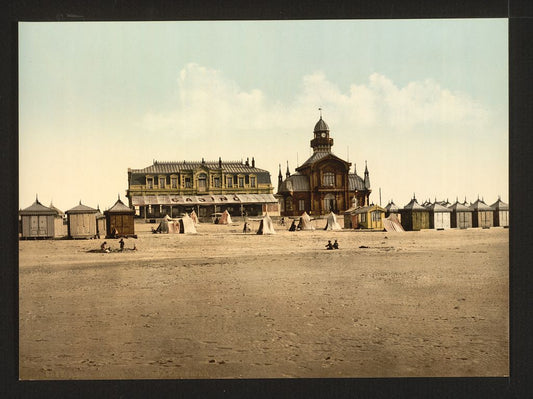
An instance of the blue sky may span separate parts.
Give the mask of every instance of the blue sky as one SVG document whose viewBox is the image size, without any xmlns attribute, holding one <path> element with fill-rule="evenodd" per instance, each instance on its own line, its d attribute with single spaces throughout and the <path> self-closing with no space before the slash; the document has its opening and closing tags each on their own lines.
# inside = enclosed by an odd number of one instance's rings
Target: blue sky
<svg viewBox="0 0 533 399">
<path fill-rule="evenodd" d="M 499 196 L 508 201 L 508 62 L 507 19 L 462 19 L 454 20 L 369 20 L 206 22 L 44 22 L 19 24 L 19 102 L 20 208 L 30 206 L 38 192 L 40 201 L 67 210 L 82 200 L 83 204 L 104 209 L 113 204 L 119 192 L 123 197 L 127 188 L 127 168 L 142 168 L 157 160 L 239 159 L 254 156 L 258 167 L 270 170 L 274 186 L 277 182 L 278 164 L 289 164 L 291 171 L 310 155 L 309 141 L 322 106 L 324 119 L 330 125 L 334 153 L 355 163 L 360 174 L 367 160 L 373 188 L 372 201 L 378 204 L 380 187 L 383 206 L 391 197 L 399 205 L 405 205 L 415 192 L 417 198 L 476 199 L 478 194 L 491 204 Z"/>
</svg>

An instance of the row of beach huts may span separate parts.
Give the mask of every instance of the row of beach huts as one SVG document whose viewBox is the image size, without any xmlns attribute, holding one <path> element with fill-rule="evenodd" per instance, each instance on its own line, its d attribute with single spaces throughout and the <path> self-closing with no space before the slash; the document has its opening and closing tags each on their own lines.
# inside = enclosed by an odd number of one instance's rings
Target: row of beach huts
<svg viewBox="0 0 533 399">
<path fill-rule="evenodd" d="M 19 211 L 19 234 L 21 239 L 54 238 L 70 238 L 74 239 L 87 238 L 135 237 L 134 226 L 134 211 L 124 204 L 119 198 L 111 208 L 102 213 L 98 207 L 94 209 L 81 203 L 63 213 L 52 204 L 48 207 L 40 203 L 37 196 L 35 202 L 30 206 Z"/>
<path fill-rule="evenodd" d="M 344 228 L 379 230 L 394 230 L 394 226 L 407 231 L 415 231 L 425 229 L 436 229 L 440 230 L 454 228 L 464 229 L 471 228 L 509 227 L 509 206 L 499 198 L 496 202 L 489 206 L 483 200 L 478 198 L 475 202 L 468 204 L 466 200 L 462 203 L 457 200 L 452 204 L 447 201 L 427 201 L 420 205 L 414 196 L 411 201 L 401 209 L 391 200 L 384 209 L 377 205 L 373 205 L 348 209 L 344 214 Z"/>
</svg>

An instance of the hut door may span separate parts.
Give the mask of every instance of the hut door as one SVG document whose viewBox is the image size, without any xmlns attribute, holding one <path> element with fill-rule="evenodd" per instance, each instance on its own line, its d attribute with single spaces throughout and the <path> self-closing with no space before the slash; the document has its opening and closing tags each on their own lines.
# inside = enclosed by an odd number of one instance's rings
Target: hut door
<svg viewBox="0 0 533 399">
<path fill-rule="evenodd" d="M 38 218 L 39 220 L 39 226 L 38 235 L 41 236 L 46 236 L 47 234 L 47 220 L 45 216 L 42 216 Z"/>
<path fill-rule="evenodd" d="M 38 236 L 39 224 L 39 217 L 33 215 L 29 217 L 30 219 L 30 236 Z"/>
</svg>

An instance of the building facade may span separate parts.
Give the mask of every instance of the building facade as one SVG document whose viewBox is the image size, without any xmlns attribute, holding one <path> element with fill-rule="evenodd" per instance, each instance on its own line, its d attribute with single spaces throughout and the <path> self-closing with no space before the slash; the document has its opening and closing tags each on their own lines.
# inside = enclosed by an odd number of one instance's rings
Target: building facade
<svg viewBox="0 0 533 399">
<path fill-rule="evenodd" d="M 340 213 L 354 206 L 364 206 L 369 204 L 369 196 L 371 192 L 368 168 L 365 166 L 364 179 L 357 175 L 356 171 L 350 173 L 351 164 L 332 153 L 333 140 L 330 136 L 330 129 L 321 116 L 314 128 L 313 137 L 310 143 L 314 153 L 301 166 L 297 167 L 295 173 L 291 174 L 287 164 L 287 169 L 285 179 L 283 179 L 280 166 L 278 178 L 278 191 L 276 195 L 280 204 L 280 212 L 282 216 L 297 216 L 305 212 L 313 216 L 327 214 L 331 212 Z"/>
<path fill-rule="evenodd" d="M 128 189 L 126 194 L 128 199 L 130 208 L 134 208 L 137 216 L 148 218 L 159 218 L 167 215 L 171 217 L 178 217 L 182 214 L 194 210 L 201 218 L 226 210 L 233 216 L 237 216 L 245 214 L 251 216 L 261 215 L 267 212 L 274 215 L 279 215 L 279 209 L 277 201 L 273 195 L 273 189 L 269 172 L 255 166 L 255 160 L 252 156 L 252 161 L 222 161 L 220 157 L 218 161 L 182 162 L 160 162 L 156 161 L 151 165 L 142 169 L 128 169 Z"/>
</svg>

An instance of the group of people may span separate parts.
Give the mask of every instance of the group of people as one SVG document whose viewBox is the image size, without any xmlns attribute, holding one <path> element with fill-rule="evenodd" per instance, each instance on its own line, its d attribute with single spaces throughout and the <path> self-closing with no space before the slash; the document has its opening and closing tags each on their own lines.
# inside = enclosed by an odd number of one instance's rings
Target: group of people
<svg viewBox="0 0 533 399">
<path fill-rule="evenodd" d="M 325 246 L 327 250 L 339 249 L 338 241 L 335 239 L 333 244 L 332 245 L 331 240 L 328 240 L 328 244 Z"/>
<path fill-rule="evenodd" d="M 111 249 L 109 245 L 108 247 L 107 241 L 104 241 L 101 245 L 100 247 L 101 251 L 107 253 L 111 252 Z M 119 247 L 120 247 L 119 251 L 124 251 L 124 248 L 125 244 L 123 239 L 122 237 L 119 241 Z M 137 250 L 136 245 L 134 244 L 132 249 L 130 250 Z"/>
</svg>

